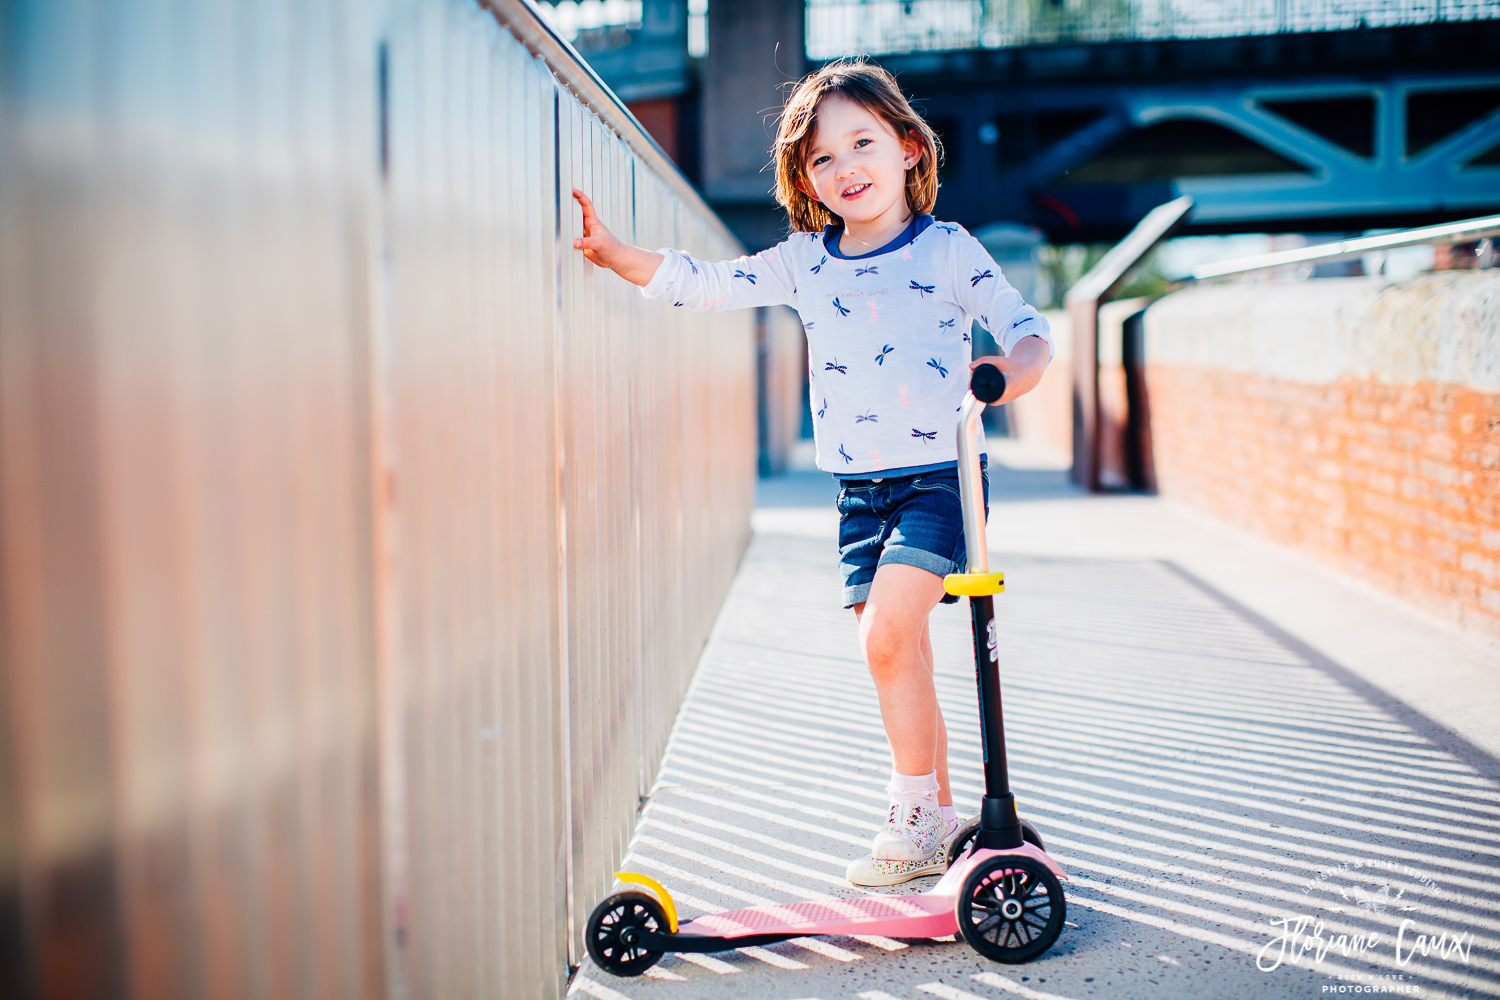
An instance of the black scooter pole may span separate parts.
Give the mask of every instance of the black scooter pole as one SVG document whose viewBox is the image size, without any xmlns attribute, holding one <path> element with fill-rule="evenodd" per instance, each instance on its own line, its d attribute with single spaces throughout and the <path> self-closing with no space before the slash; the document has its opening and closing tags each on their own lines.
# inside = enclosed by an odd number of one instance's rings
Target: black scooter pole
<svg viewBox="0 0 1500 1000">
<path fill-rule="evenodd" d="M 1012 849 L 1023 843 L 1021 826 L 1009 785 L 998 664 L 998 637 L 995 629 L 993 595 L 970 595 L 985 779 L 977 847 L 988 849 Z M 958 461 L 968 575 L 989 573 L 982 476 L 976 439 L 977 425 L 986 405 L 999 401 L 1005 390 L 1005 377 L 995 366 L 986 364 L 975 369 L 971 379 L 971 388 L 961 407 L 958 431 Z"/>
</svg>

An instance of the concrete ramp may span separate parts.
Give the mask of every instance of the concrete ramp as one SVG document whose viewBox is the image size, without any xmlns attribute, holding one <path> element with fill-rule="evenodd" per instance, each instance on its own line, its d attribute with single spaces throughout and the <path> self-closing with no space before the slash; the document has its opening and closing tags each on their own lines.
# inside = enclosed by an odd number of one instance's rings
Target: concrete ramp
<svg viewBox="0 0 1500 1000">
<path fill-rule="evenodd" d="M 1441 697 L 1388 690 L 1401 651 L 1421 647 L 1425 688 L 1463 683 L 1466 701 L 1496 708 L 1495 649 L 1419 618 L 1280 551 L 1229 532 L 1155 497 L 1088 497 L 1063 484 L 1062 473 L 996 471 L 990 542 L 1009 589 L 998 601 L 1008 739 L 1018 802 L 1068 873 L 1069 925 L 1050 953 L 1026 966 L 996 967 L 958 941 L 820 937 L 708 956 L 667 956 L 646 979 L 617 980 L 585 964 L 573 986 L 593 996 L 842 998 L 1171 996 L 1304 997 L 1351 985 L 1419 987 L 1421 997 L 1500 996 L 1500 800 L 1493 725 Z M 864 850 L 883 813 L 889 760 L 872 686 L 861 661 L 852 613 L 840 609 L 830 484 L 807 474 L 764 482 L 755 535 L 684 706 L 625 865 L 663 881 L 686 916 L 751 904 L 860 896 L 842 877 L 845 864 Z M 976 809 L 982 783 L 967 612 L 960 605 L 935 611 L 932 632 L 960 811 Z M 924 889 L 931 878 L 891 892 Z"/>
</svg>

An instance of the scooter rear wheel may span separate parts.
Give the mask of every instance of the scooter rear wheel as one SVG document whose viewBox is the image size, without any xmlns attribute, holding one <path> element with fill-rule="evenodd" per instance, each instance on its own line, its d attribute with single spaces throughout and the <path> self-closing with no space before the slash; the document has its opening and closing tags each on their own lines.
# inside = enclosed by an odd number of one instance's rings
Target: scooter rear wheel
<svg viewBox="0 0 1500 1000">
<path fill-rule="evenodd" d="M 643 929 L 665 934 L 669 926 L 664 910 L 655 898 L 643 892 L 625 891 L 608 897 L 594 908 L 586 925 L 585 942 L 588 953 L 599 967 L 610 974 L 623 977 L 640 975 L 658 962 L 664 953 L 645 949 L 636 939 Z"/>
<path fill-rule="evenodd" d="M 962 823 L 948 841 L 946 847 L 946 855 L 949 868 L 956 861 L 966 855 L 973 847 L 978 834 L 980 823 L 979 817 L 972 817 Z M 1045 851 L 1041 836 L 1035 827 L 1028 820 L 1020 820 L 1023 840 Z"/>
<path fill-rule="evenodd" d="M 986 860 L 977 865 L 965 880 L 956 903 L 957 923 L 962 936 L 979 953 L 995 961 L 1010 964 L 1030 961 L 1048 950 L 1060 934 L 1066 914 L 1065 898 L 1059 880 L 1045 865 L 1026 856 L 1000 855 Z"/>
</svg>

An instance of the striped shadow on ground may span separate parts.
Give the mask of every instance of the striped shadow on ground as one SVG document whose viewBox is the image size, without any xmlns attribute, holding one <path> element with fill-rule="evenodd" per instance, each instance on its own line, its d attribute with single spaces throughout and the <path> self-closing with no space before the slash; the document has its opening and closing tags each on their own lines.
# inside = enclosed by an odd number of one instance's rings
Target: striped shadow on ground
<svg viewBox="0 0 1500 1000">
<path fill-rule="evenodd" d="M 1180 571 L 1163 563 L 996 557 L 1010 588 L 998 601 L 1007 733 L 1016 795 L 1072 879 L 1067 887 L 1070 925 L 1050 954 L 1024 967 L 995 967 L 960 943 L 826 937 L 724 953 L 709 961 L 667 955 L 650 979 L 618 980 L 586 964 L 581 977 L 629 997 L 840 997 L 1169 995 L 1299 997 L 1350 984 L 1416 987 L 1421 997 L 1500 996 L 1500 808 L 1494 763 Z M 853 615 L 840 607 L 834 554 L 826 542 L 761 534 L 754 539 L 677 723 L 663 766 L 624 865 L 663 881 L 685 917 L 756 903 L 858 895 L 841 877 L 847 861 L 861 854 L 882 817 L 889 759 L 872 686 L 859 657 Z M 968 616 L 960 606 L 939 608 L 931 619 L 956 800 L 965 814 L 976 810 L 982 783 Z M 892 891 L 920 891 L 931 878 Z"/>
</svg>

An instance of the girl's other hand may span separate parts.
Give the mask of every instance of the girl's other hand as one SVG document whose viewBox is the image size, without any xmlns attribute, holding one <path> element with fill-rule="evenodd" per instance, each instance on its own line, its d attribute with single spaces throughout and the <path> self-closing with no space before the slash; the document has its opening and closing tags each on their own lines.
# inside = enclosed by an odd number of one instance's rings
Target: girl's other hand
<svg viewBox="0 0 1500 1000">
<path fill-rule="evenodd" d="M 649 283 L 663 259 L 662 255 L 626 244 L 616 238 L 599 219 L 592 202 L 583 192 L 573 188 L 572 194 L 582 208 L 584 236 L 573 241 L 574 248 L 582 251 L 586 259 L 597 266 L 611 270 L 636 285 L 643 286 Z"/>
<path fill-rule="evenodd" d="M 1050 361 L 1050 349 L 1046 341 L 1036 336 L 1027 336 L 1015 345 L 1009 357 L 996 355 L 975 359 L 969 366 L 971 371 L 982 364 L 992 364 L 1006 376 L 1006 386 L 1004 394 L 994 405 L 1002 405 L 1032 390 L 1040 381 Z"/>
<path fill-rule="evenodd" d="M 574 188 L 571 193 L 582 209 L 584 237 L 574 240 L 574 248 L 582 250 L 586 259 L 599 266 L 610 268 L 609 261 L 623 245 L 599 219 L 593 204 L 586 194 Z"/>
</svg>

